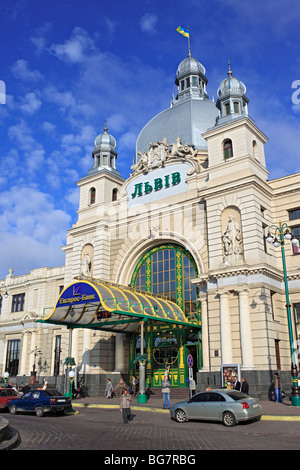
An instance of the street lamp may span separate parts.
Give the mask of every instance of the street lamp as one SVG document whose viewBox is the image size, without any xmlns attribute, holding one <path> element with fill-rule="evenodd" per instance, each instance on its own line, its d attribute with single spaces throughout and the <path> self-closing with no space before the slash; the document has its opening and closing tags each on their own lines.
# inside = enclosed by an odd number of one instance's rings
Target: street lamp
<svg viewBox="0 0 300 470">
<path fill-rule="evenodd" d="M 292 390 L 291 399 L 292 405 L 296 406 L 300 406 L 300 389 L 298 386 L 298 381 L 297 366 L 294 361 L 295 355 L 292 320 L 291 313 L 291 306 L 289 298 L 288 284 L 287 275 L 286 265 L 284 243 L 285 245 L 285 240 L 290 241 L 295 246 L 298 242 L 297 238 L 293 235 L 292 230 L 287 224 L 280 221 L 278 226 L 274 225 L 268 226 L 268 234 L 266 238 L 266 241 L 273 244 L 276 248 L 281 246 L 281 250 L 283 270 L 284 278 L 286 302 L 286 307 L 287 311 L 290 345 L 292 364 L 291 370 L 292 378 Z M 272 236 L 271 231 L 273 234 Z"/>
<path fill-rule="evenodd" d="M 75 373 L 72 369 L 68 374 L 70 382 L 70 399 L 72 403 L 72 390 L 73 384 Z M 73 408 L 70 410 L 73 411 Z"/>
<path fill-rule="evenodd" d="M 6 386 L 9 376 L 9 371 L 8 373 L 7 371 L 3 373 L 3 377 L 4 377 L 5 384 L 4 388 L 6 388 Z"/>
</svg>

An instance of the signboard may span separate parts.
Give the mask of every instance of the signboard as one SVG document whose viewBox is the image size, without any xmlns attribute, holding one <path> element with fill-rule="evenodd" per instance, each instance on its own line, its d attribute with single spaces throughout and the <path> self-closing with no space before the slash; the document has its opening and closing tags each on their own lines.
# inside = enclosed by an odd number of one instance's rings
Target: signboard
<svg viewBox="0 0 300 470">
<path fill-rule="evenodd" d="M 192 368 L 193 366 L 193 357 L 190 353 L 187 358 L 188 367 Z"/>
<path fill-rule="evenodd" d="M 241 381 L 241 379 L 240 364 L 223 364 L 222 363 L 221 368 L 222 387 L 232 388 L 236 378 L 240 381 Z"/>
<path fill-rule="evenodd" d="M 128 207 L 129 207 L 139 204 L 145 204 L 186 191 L 188 188 L 187 182 L 186 184 L 187 173 L 192 168 L 187 164 L 183 163 L 179 165 L 177 164 L 169 165 L 165 167 L 153 170 L 146 174 L 143 174 L 134 179 L 128 184 L 127 188 L 128 200 L 129 198 Z"/>
<path fill-rule="evenodd" d="M 65 289 L 60 296 L 57 302 L 56 308 L 67 306 L 90 303 L 93 302 L 100 302 L 99 296 L 97 292 L 92 285 L 85 282 L 80 282 L 73 284 Z"/>
</svg>

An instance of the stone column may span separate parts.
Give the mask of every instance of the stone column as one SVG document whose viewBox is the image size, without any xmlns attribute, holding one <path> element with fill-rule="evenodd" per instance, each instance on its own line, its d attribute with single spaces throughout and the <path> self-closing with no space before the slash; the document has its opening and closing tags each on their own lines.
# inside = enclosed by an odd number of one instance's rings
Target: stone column
<svg viewBox="0 0 300 470">
<path fill-rule="evenodd" d="M 250 309 L 249 304 L 248 289 L 246 288 L 239 291 L 239 305 L 240 327 L 241 348 L 242 358 L 242 369 L 253 369 L 254 367 L 253 342 L 252 344 L 252 332 L 250 316 Z"/>
<path fill-rule="evenodd" d="M 209 341 L 208 322 L 207 295 L 206 293 L 204 294 L 200 294 L 199 296 L 199 300 L 201 303 L 201 316 L 202 338 L 202 352 L 203 366 L 201 370 L 202 371 L 209 371 L 210 366 L 209 357 Z"/>
<path fill-rule="evenodd" d="M 220 302 L 220 318 L 221 340 L 221 355 L 223 364 L 231 364 L 233 360 L 232 357 L 232 348 L 231 325 L 230 318 L 229 295 L 229 291 L 219 292 Z"/>
<path fill-rule="evenodd" d="M 85 375 L 86 374 L 90 372 L 90 358 L 91 338 L 91 330 L 87 328 L 83 330 L 83 345 L 82 366 L 82 371 Z"/>
<path fill-rule="evenodd" d="M 25 331 L 23 334 L 22 343 L 22 350 L 20 368 L 19 375 L 23 376 L 23 375 L 27 376 L 29 372 L 26 368 L 27 361 L 28 343 L 29 336 L 30 332 L 29 331 Z"/>
<path fill-rule="evenodd" d="M 124 359 L 124 341 L 123 334 L 119 333 L 116 335 L 115 350 L 115 371 L 118 372 L 122 372 L 125 370 Z"/>
</svg>

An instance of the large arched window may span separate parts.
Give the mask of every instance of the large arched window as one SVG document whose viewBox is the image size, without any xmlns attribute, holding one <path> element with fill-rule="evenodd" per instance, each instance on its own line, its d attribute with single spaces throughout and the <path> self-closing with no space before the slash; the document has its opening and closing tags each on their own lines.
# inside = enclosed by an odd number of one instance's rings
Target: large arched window
<svg viewBox="0 0 300 470">
<path fill-rule="evenodd" d="M 194 260 L 190 253 L 178 245 L 172 244 L 164 244 L 153 248 L 142 257 L 135 270 L 132 278 L 131 285 L 136 288 L 144 291 L 167 296 L 171 300 L 177 303 L 184 311 L 187 315 L 189 319 L 194 320 L 198 319 L 199 312 L 197 298 L 197 288 L 191 283 L 191 279 L 196 278 L 198 274 L 196 265 Z"/>
</svg>

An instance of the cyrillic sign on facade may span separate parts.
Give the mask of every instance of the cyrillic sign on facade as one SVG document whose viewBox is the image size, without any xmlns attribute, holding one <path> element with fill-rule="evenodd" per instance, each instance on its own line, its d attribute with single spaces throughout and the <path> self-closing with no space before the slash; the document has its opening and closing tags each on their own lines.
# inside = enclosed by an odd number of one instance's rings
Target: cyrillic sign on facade
<svg viewBox="0 0 300 470">
<path fill-rule="evenodd" d="M 152 202 L 162 198 L 168 197 L 187 190 L 187 183 L 185 182 L 189 166 L 185 164 L 179 165 L 168 165 L 167 167 L 152 171 L 145 175 L 142 175 L 130 182 L 127 187 L 127 192 L 129 199 L 129 206 L 136 204 Z"/>
</svg>

